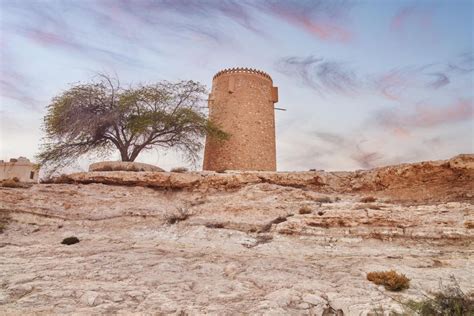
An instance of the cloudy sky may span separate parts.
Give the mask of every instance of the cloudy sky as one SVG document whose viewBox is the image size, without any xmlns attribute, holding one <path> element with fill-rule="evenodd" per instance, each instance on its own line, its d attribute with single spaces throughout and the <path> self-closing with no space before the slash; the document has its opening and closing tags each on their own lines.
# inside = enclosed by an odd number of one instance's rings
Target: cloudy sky
<svg viewBox="0 0 474 316">
<path fill-rule="evenodd" d="M 76 82 L 90 80 L 98 71 L 117 75 L 122 83 L 133 84 L 170 80 L 193 79 L 210 86 L 213 74 L 222 69 L 236 66 L 258 68 L 270 74 L 279 90 L 279 107 L 286 108 L 286 112 L 276 111 L 277 135 L 277 161 L 279 170 L 306 170 L 312 168 L 330 170 L 345 170 L 367 168 L 395 163 L 448 158 L 459 153 L 472 153 L 474 149 L 473 95 L 474 91 L 474 0 L 421 1 L 250 0 L 0 0 L 1 49 L 0 110 L 0 159 L 21 156 L 34 157 L 42 138 L 41 127 L 42 117 L 51 98 Z M 153 151 L 139 156 L 138 161 L 157 164 L 165 168 L 186 165 L 178 154 Z M 76 168 L 84 168 L 89 161 L 83 160 Z"/>
</svg>

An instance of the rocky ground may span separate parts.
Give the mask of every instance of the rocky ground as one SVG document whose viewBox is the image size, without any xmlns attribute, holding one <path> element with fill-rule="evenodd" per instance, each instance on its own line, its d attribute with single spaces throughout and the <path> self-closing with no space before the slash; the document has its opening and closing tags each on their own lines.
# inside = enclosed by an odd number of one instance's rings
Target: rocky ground
<svg viewBox="0 0 474 316">
<path fill-rule="evenodd" d="M 462 155 L 446 161 L 402 165 L 357 172 L 236 173 L 91 172 L 70 175 L 59 179 L 61 183 L 38 184 L 28 188 L 0 188 L 0 310 L 0 314 L 122 314 L 231 315 L 235 314 L 320 315 L 325 311 L 341 309 L 345 315 L 365 315 L 378 308 L 402 312 L 404 300 L 422 299 L 427 292 L 435 291 L 453 275 L 465 292 L 474 291 L 474 156 Z M 367 272 L 393 269 L 411 278 L 410 289 L 400 292 L 390 292 L 366 280 Z M 81 242 L 71 245 L 60 244 L 63 238 L 76 236 Z"/>
</svg>

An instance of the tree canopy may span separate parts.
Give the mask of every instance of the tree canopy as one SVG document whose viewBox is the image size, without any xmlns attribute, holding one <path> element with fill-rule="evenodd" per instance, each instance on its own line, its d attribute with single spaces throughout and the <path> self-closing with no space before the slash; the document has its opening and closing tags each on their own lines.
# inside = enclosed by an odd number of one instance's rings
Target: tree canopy
<svg viewBox="0 0 474 316">
<path fill-rule="evenodd" d="M 190 160 L 195 161 L 202 146 L 202 137 L 208 134 L 219 139 L 226 139 L 228 135 L 209 121 L 203 110 L 205 106 L 206 88 L 198 82 L 188 81 L 170 82 L 166 81 L 134 87 L 122 88 L 117 80 L 105 75 L 99 75 L 99 79 L 89 83 L 78 83 L 54 98 L 47 108 L 43 129 L 46 134 L 38 158 L 41 164 L 56 168 L 68 165 L 86 154 L 107 155 L 117 148 L 123 161 L 134 161 L 141 152 L 157 147 L 165 149 L 173 148 L 181 151 Z"/>
</svg>

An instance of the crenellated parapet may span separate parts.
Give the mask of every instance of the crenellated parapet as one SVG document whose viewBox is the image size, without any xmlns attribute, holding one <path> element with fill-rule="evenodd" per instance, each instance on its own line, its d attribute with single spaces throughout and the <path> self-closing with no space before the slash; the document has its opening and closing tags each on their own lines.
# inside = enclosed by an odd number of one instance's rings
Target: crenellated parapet
<svg viewBox="0 0 474 316">
<path fill-rule="evenodd" d="M 251 74 L 256 74 L 264 77 L 272 81 L 272 78 L 266 72 L 259 70 L 251 68 L 237 67 L 235 68 L 231 68 L 225 69 L 220 71 L 214 75 L 213 79 L 215 79 L 220 76 L 226 74 L 246 73 Z"/>
</svg>

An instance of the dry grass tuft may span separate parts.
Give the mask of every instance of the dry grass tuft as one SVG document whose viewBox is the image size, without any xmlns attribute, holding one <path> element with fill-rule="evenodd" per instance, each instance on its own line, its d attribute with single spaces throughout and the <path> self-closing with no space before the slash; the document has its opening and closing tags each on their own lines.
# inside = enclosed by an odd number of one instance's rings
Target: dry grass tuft
<svg viewBox="0 0 474 316">
<path fill-rule="evenodd" d="M 309 206 L 305 205 L 303 206 L 299 209 L 299 214 L 311 214 L 312 212 L 311 208 Z"/>
<path fill-rule="evenodd" d="M 166 216 L 166 222 L 169 224 L 175 224 L 181 221 L 183 221 L 189 218 L 190 216 L 190 214 L 187 209 L 183 208 L 178 208 L 176 212 L 173 213 Z"/>
<path fill-rule="evenodd" d="M 466 221 L 465 223 L 464 221 L 464 226 L 468 229 L 474 229 L 474 222 L 472 221 Z"/>
<path fill-rule="evenodd" d="M 372 203 L 376 201 L 377 199 L 375 197 L 371 196 L 368 196 L 361 198 L 359 201 L 363 203 Z"/>
<path fill-rule="evenodd" d="M 409 284 L 410 280 L 404 274 L 399 274 L 393 270 L 388 271 L 369 272 L 366 279 L 378 285 L 383 285 L 386 290 L 393 291 L 401 291 L 409 288 Z"/>
<path fill-rule="evenodd" d="M 417 315 L 426 316 L 442 316 L 446 315 L 455 316 L 474 315 L 474 293 L 466 294 L 462 291 L 457 281 L 454 276 L 451 276 L 451 285 L 442 287 L 439 292 L 434 293 L 431 297 L 427 296 L 423 301 L 415 301 L 411 300 L 404 304 L 404 306 L 417 313 Z"/>
</svg>

